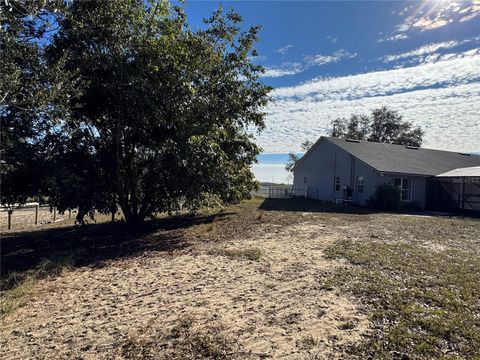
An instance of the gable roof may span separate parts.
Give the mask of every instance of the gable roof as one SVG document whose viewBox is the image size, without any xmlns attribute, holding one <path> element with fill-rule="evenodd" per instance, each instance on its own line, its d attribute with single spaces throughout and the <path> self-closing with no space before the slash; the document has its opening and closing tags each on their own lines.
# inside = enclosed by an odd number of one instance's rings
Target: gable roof
<svg viewBox="0 0 480 360">
<path fill-rule="evenodd" d="M 314 146 L 323 140 L 329 141 L 349 153 L 353 156 L 381 173 L 395 173 L 426 176 L 434 176 L 459 168 L 476 166 L 480 166 L 480 156 L 455 152 L 423 148 L 408 147 L 403 145 L 399 145 L 364 141 L 355 141 L 329 137 L 322 137 L 316 142 Z M 303 156 L 308 156 L 309 151 Z"/>
</svg>

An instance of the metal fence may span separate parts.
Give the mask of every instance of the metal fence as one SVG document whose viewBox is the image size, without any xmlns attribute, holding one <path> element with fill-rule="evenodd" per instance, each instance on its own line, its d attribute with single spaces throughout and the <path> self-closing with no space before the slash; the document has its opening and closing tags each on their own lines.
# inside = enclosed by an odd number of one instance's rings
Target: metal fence
<svg viewBox="0 0 480 360">
<path fill-rule="evenodd" d="M 0 230 L 17 230 L 30 228 L 37 225 L 51 223 L 64 220 L 72 217 L 77 210 L 67 211 L 63 214 L 59 213 L 56 208 L 49 205 L 28 204 L 20 207 L 6 208 L 0 208 Z"/>
<path fill-rule="evenodd" d="M 275 186 L 260 186 L 258 190 L 253 190 L 251 193 L 252 195 L 267 198 L 286 198 L 301 197 L 305 197 L 306 193 L 305 189 L 295 189 L 290 185 L 279 185 Z"/>
</svg>

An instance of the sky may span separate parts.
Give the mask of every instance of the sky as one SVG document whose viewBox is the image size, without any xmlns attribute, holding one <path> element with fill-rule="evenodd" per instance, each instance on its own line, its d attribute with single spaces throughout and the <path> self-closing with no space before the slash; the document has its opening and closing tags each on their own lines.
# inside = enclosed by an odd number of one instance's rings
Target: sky
<svg viewBox="0 0 480 360">
<path fill-rule="evenodd" d="M 331 121 L 338 117 L 347 117 L 353 113 L 367 114 L 373 109 L 386 105 L 402 114 L 405 119 L 424 129 L 424 147 L 465 152 L 480 151 L 480 0 L 467 1 L 432 0 L 424 1 L 222 1 L 224 9 L 233 8 L 244 17 L 244 26 L 261 25 L 260 40 L 256 47 L 259 56 L 252 60 L 266 68 L 262 81 L 274 87 L 271 103 L 266 108 L 266 130 L 255 136 L 263 151 L 258 163 L 252 169 L 260 181 L 286 182 L 291 181 L 284 169 L 285 154 L 291 151 L 299 153 L 301 142 L 329 134 Z M 190 23 L 197 27 L 219 5 L 219 1 L 188 1 L 186 7 Z"/>
</svg>

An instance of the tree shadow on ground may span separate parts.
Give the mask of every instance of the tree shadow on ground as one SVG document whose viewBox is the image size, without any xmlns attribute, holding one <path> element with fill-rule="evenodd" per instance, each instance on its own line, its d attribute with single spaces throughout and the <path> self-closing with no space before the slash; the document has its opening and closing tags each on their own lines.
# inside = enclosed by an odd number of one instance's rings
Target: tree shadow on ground
<svg viewBox="0 0 480 360">
<path fill-rule="evenodd" d="M 196 216 L 174 216 L 166 218 L 149 220 L 139 226 L 133 227 L 122 222 L 94 224 L 19 232 L 5 235 L 0 239 L 1 251 L 1 290 L 8 290 L 28 276 L 33 275 L 40 277 L 54 275 L 61 270 L 62 266 L 74 267 L 91 266 L 101 266 L 106 261 L 113 259 L 132 257 L 151 251 L 170 252 L 191 246 L 185 235 L 185 230 L 193 226 L 221 221 L 231 213 L 221 213 L 212 215 Z"/>
<path fill-rule="evenodd" d="M 375 213 L 375 210 L 354 206 L 347 206 L 339 205 L 317 200 L 305 198 L 288 198 L 284 199 L 278 198 L 266 198 L 258 208 L 265 211 L 281 211 L 304 212 L 323 212 L 332 213 L 353 214 L 357 214 L 361 215 Z"/>
</svg>

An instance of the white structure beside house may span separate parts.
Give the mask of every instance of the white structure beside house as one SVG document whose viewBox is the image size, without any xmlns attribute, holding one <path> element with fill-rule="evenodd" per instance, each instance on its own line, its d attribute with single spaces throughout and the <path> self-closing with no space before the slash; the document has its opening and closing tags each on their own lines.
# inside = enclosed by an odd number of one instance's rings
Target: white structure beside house
<svg viewBox="0 0 480 360">
<path fill-rule="evenodd" d="M 476 155 L 399 145 L 326 137 L 321 137 L 297 163 L 294 168 L 294 187 L 296 194 L 319 200 L 339 202 L 346 201 L 363 206 L 367 204 L 367 199 L 372 196 L 379 185 L 387 183 L 400 187 L 401 192 L 401 201 L 416 203 L 421 209 L 442 210 L 462 209 L 480 211 L 480 176 L 477 177 L 474 167 L 480 166 L 480 156 Z M 462 173 L 468 176 L 447 176 L 451 171 L 459 168 L 474 169 L 469 172 L 463 169 Z"/>
</svg>

